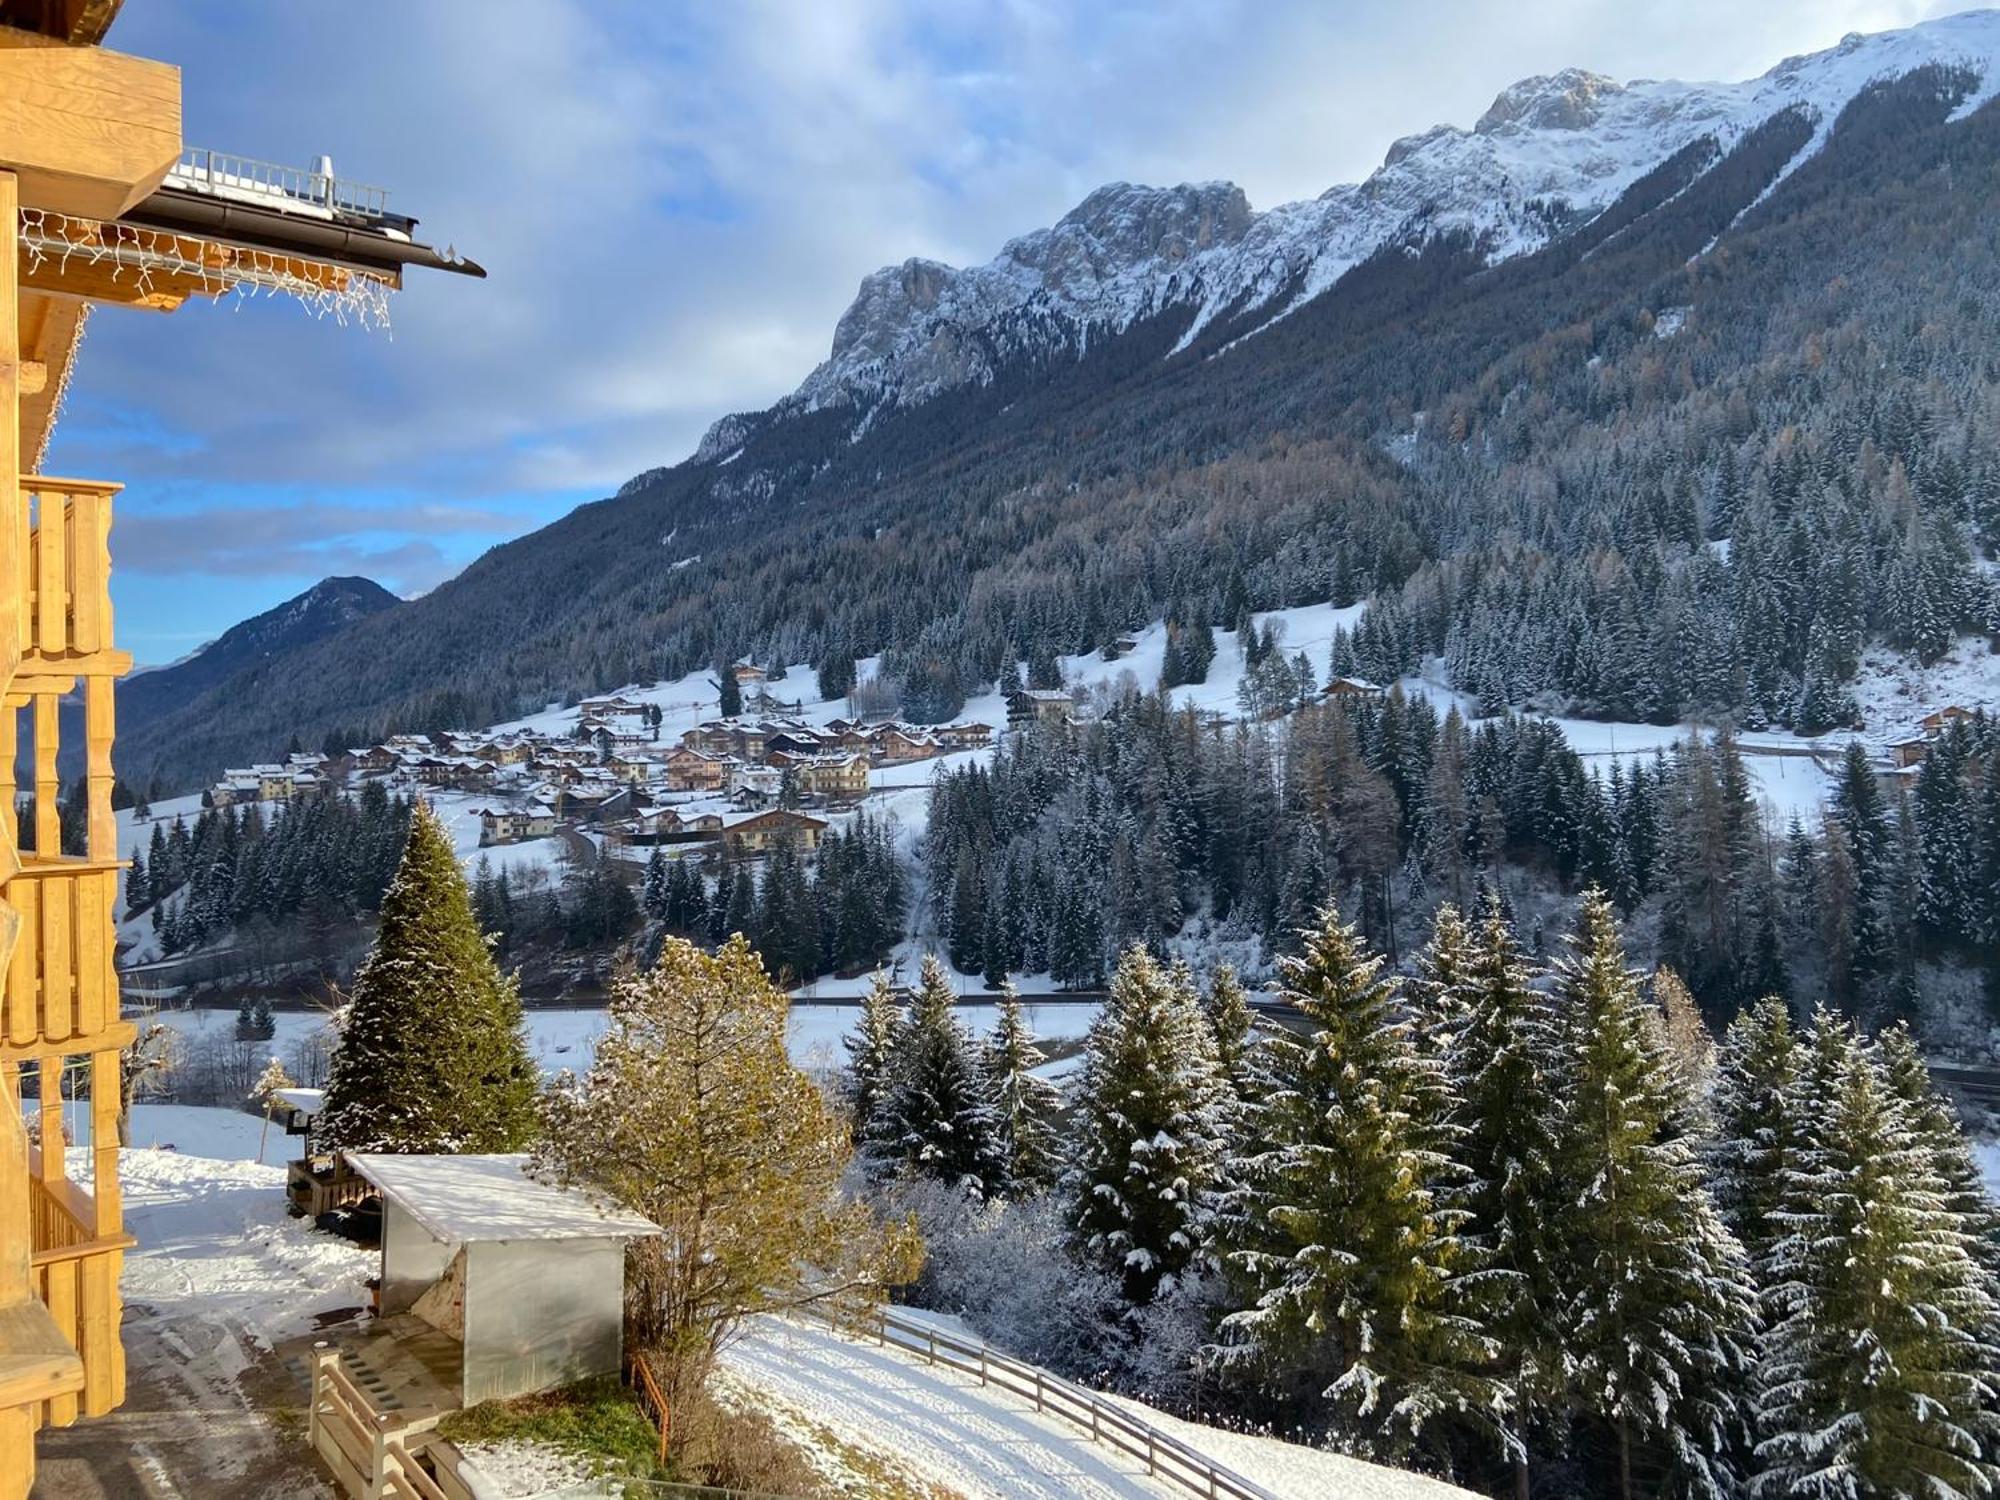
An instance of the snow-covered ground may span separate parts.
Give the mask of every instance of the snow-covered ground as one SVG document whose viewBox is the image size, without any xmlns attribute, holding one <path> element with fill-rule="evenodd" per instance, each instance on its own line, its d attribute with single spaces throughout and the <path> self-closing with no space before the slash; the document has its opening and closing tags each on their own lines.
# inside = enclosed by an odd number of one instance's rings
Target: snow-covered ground
<svg viewBox="0 0 2000 1500">
<path fill-rule="evenodd" d="M 969 1500 L 1072 1497 L 1082 1500 L 1119 1500 L 1182 1493 L 1145 1474 L 1143 1466 L 1052 1416 L 1036 1413 L 1032 1401 L 896 1347 L 850 1337 L 821 1326 L 764 1317 L 724 1352 L 724 1368 L 731 1381 L 754 1391 L 760 1404 L 776 1402 L 844 1440 L 865 1445 L 893 1432 L 897 1457 Z M 1271 1439 L 1230 1433 L 1165 1417 L 1135 1401 L 1123 1403 L 1190 1447 L 1287 1500 L 1465 1500 L 1468 1492 L 1436 1481 Z"/>
</svg>

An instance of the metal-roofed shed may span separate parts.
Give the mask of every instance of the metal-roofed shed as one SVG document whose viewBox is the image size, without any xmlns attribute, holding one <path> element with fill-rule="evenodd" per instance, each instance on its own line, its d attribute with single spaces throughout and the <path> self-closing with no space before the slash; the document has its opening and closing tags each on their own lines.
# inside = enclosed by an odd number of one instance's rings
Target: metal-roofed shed
<svg viewBox="0 0 2000 1500">
<path fill-rule="evenodd" d="M 379 1312 L 386 1317 L 407 1312 L 460 1341 L 462 1403 L 521 1395 L 621 1369 L 625 1244 L 663 1232 L 653 1222 L 580 1192 L 535 1181 L 523 1155 L 399 1155 L 352 1153 L 345 1164 L 380 1191 L 383 1210 Z"/>
</svg>

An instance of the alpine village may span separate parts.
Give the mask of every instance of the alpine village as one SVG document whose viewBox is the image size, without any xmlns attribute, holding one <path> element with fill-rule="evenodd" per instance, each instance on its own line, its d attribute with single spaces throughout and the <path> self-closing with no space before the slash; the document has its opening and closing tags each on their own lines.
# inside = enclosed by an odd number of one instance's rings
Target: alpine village
<svg viewBox="0 0 2000 1500">
<path fill-rule="evenodd" d="M 505 1500 L 584 1496 L 930 1500 L 1979 1500 L 2000 1490 L 2000 12 L 1869 3 L 1636 12 L 1590 0 L 1456 7 L 1457 20 L 1299 4 L 821 5 L 0 0 L 0 1500 Z M 408 213 L 397 173 L 482 259 Z"/>
</svg>

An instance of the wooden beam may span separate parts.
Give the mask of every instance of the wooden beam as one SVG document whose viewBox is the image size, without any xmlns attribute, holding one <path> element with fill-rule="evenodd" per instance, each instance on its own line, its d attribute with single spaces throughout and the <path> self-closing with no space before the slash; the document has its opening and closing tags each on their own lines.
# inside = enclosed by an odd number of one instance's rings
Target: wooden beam
<svg viewBox="0 0 2000 1500">
<path fill-rule="evenodd" d="M 115 219 L 154 192 L 182 153 L 180 70 L 170 65 L 89 46 L 77 46 L 12 28 L 0 28 L 0 163 L 21 177 L 21 200 L 25 205 L 100 219 Z"/>
</svg>

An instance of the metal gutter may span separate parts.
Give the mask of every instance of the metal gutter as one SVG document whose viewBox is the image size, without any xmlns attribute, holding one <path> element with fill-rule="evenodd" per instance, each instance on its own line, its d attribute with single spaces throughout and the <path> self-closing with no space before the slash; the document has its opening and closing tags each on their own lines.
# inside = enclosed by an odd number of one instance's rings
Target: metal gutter
<svg viewBox="0 0 2000 1500">
<path fill-rule="evenodd" d="M 376 271 L 396 272 L 411 265 L 484 279 L 487 273 L 480 265 L 462 258 L 448 258 L 433 247 L 380 232 L 276 211 L 167 187 L 152 194 L 117 222 L 217 239 L 248 248 L 274 250 Z"/>
</svg>

